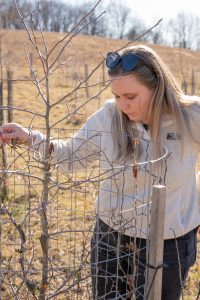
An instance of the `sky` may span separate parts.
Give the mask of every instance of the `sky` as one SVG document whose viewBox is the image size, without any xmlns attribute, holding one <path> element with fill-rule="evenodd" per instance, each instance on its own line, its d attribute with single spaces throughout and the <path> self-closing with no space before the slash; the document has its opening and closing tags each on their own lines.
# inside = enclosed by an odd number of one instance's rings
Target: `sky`
<svg viewBox="0 0 200 300">
<path fill-rule="evenodd" d="M 132 0 L 123 0 L 123 4 L 124 3 L 128 6 L 140 17 L 145 20 L 146 23 L 150 25 L 150 24 L 161 18 L 163 18 L 164 23 L 165 22 L 172 18 L 176 17 L 176 15 L 180 12 L 185 12 L 189 14 L 191 14 L 198 15 L 200 18 L 200 1 L 198 0 L 164 0 L 166 1 L 160 0 L 140 0 L 136 1 Z"/>
<path fill-rule="evenodd" d="M 126 6 L 130 7 L 131 11 L 140 18 L 144 20 L 147 25 L 151 25 L 163 17 L 163 23 L 165 23 L 176 16 L 180 12 L 184 12 L 190 14 L 200 17 L 200 0 L 121 0 Z M 102 0 L 102 4 L 111 2 L 108 0 Z M 77 0 L 67 0 L 72 3 L 75 4 Z M 79 4 L 81 2 L 87 2 L 86 0 L 79 0 Z M 92 2 L 98 2 L 93 0 Z"/>
</svg>

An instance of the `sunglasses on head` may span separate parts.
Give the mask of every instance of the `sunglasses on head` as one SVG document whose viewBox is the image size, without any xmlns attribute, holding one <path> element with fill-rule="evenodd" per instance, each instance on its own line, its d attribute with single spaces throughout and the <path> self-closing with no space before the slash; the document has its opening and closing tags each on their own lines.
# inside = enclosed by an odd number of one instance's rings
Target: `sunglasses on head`
<svg viewBox="0 0 200 300">
<path fill-rule="evenodd" d="M 140 59 L 137 55 L 132 53 L 133 54 L 127 54 L 121 57 L 118 52 L 109 52 L 108 54 L 107 52 L 106 62 L 106 66 L 110 69 L 114 69 L 120 62 L 122 65 L 122 67 L 124 71 L 131 71 L 136 67 L 140 60 Z"/>
</svg>

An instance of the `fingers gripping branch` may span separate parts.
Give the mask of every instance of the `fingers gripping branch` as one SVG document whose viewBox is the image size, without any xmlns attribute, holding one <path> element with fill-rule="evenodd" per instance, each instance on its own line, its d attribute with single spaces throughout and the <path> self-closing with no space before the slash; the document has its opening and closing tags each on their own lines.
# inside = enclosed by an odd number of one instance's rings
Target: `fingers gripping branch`
<svg viewBox="0 0 200 300">
<path fill-rule="evenodd" d="M 7 144 L 9 145 L 12 144 L 16 144 L 25 143 L 29 144 L 32 142 L 34 142 L 34 132 L 29 129 L 27 129 L 23 127 L 18 124 L 13 123 L 9 123 L 0 127 L 0 145 L 1 147 Z"/>
</svg>

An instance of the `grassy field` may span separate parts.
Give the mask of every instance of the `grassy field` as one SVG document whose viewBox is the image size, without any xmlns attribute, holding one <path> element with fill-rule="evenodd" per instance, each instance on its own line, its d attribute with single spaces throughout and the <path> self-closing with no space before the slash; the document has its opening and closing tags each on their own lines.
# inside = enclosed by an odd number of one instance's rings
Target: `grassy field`
<svg viewBox="0 0 200 300">
<path fill-rule="evenodd" d="M 50 111 L 50 123 L 54 124 L 59 118 L 63 120 L 53 127 L 52 134 L 64 138 L 71 136 L 85 121 L 89 115 L 101 107 L 105 100 L 112 97 L 109 87 L 105 89 L 106 72 L 101 64 L 88 81 L 90 94 L 86 93 L 85 84 L 77 91 L 71 92 L 86 75 L 86 70 L 90 73 L 99 63 L 108 51 L 116 50 L 125 45 L 127 41 L 105 39 L 99 37 L 83 36 L 79 35 L 71 40 L 59 60 L 60 64 L 66 60 L 66 66 L 58 67 L 49 78 L 49 99 L 51 104 L 55 103 L 65 95 L 69 94 L 63 100 Z M 51 263 L 55 272 L 50 281 L 51 289 L 56 289 L 65 278 L 70 285 L 81 276 L 76 269 L 72 270 L 76 264 L 81 262 L 88 267 L 81 273 L 87 278 L 88 272 L 90 230 L 94 220 L 93 203 L 99 186 L 91 184 L 78 186 L 74 192 L 73 180 L 65 177 L 57 172 L 55 180 L 59 177 L 61 181 L 66 181 L 67 191 L 52 189 L 50 195 L 50 201 L 48 210 L 49 232 L 53 233 L 61 231 L 65 232 L 51 239 L 51 246 L 50 255 L 52 259 Z M 13 105 L 36 113 L 45 114 L 45 104 L 33 83 L 27 79 L 31 74 L 26 57 L 32 57 L 33 67 L 39 79 L 44 77 L 42 65 L 34 48 L 28 39 L 26 31 L 4 31 L 1 37 L 2 60 L 4 105 L 6 105 L 7 97 L 7 85 L 6 78 L 8 69 L 13 72 Z M 42 254 L 39 239 L 41 232 L 38 228 L 40 221 L 40 216 L 37 209 L 42 189 L 41 183 L 34 179 L 28 180 L 22 176 L 16 175 L 9 178 L 10 195 L 7 204 L 18 224 L 23 221 L 23 227 L 28 237 L 26 243 L 27 250 L 25 260 L 25 266 L 31 270 L 30 278 L 38 278 L 42 263 Z M 188 50 L 149 45 L 160 54 L 180 83 L 187 82 L 187 93 L 191 94 L 193 90 L 191 82 L 195 81 L 195 93 L 200 95 L 200 53 Z M 2 222 L 1 256 L 3 260 L 2 269 L 7 270 L 10 265 L 14 266 L 15 273 L 13 277 L 17 287 L 22 279 L 18 276 L 21 266 L 20 240 L 16 229 L 6 214 L 0 217 Z M 44 131 L 46 121 L 44 116 L 34 116 L 27 111 L 14 110 L 14 122 Z M 184 299 L 196 299 L 200 281 L 200 246 L 199 246 L 197 262 L 189 274 Z M 86 278 L 84 286 L 75 285 L 64 297 L 58 295 L 56 299 L 87 299 L 87 292 L 90 288 L 91 282 Z M 64 35 L 56 33 L 44 33 L 48 51 Z M 28 159 L 26 154 L 17 159 L 13 165 L 12 169 L 20 169 L 25 160 L 29 161 L 29 165 L 34 166 L 35 162 Z M 36 33 L 35 38 L 42 54 L 46 54 L 41 33 Z M 8 290 L 3 284 L 1 299 L 10 299 L 10 287 L 7 281 Z M 53 62 L 63 43 L 49 56 L 49 64 Z M 47 98 L 46 83 L 41 81 L 41 90 L 43 94 Z M 34 248 L 34 261 L 29 262 Z M 15 155 L 13 151 L 9 153 L 11 161 Z M 78 178 L 83 178 L 89 174 L 78 174 Z M 22 287 L 19 292 L 24 295 L 26 289 Z M 69 114 L 78 108 L 78 114 Z M 35 166 L 34 174 L 40 174 Z M 32 212 L 24 219 L 26 212 Z M 7 115 L 5 110 L 4 114 L 6 123 Z M 30 166 L 26 166 L 27 173 Z M 18 150 L 21 154 L 24 150 Z"/>
<path fill-rule="evenodd" d="M 127 41 L 103 39 L 99 37 L 83 36 L 76 36 L 68 45 L 60 58 L 60 62 L 67 61 L 66 67 L 60 68 L 50 77 L 49 85 L 50 87 L 50 102 L 53 103 L 61 97 L 72 90 L 80 80 L 85 79 L 85 65 L 88 65 L 88 72 L 92 71 L 102 59 L 102 55 L 105 56 L 108 51 L 116 50 L 125 45 Z M 29 42 L 25 32 L 21 31 L 6 31 L 2 37 L 2 49 L 4 77 L 6 80 L 6 71 L 9 69 L 13 70 L 13 79 L 23 79 L 27 76 L 30 76 L 30 70 L 28 66 L 27 59 L 24 48 L 25 48 L 29 56 L 32 53 L 34 67 L 39 78 L 43 77 L 42 67 L 37 55 Z M 200 67 L 200 53 L 187 50 L 150 45 L 154 49 L 159 53 L 179 82 L 187 81 L 187 93 L 191 94 L 192 90 L 191 83 L 193 70 L 195 75 L 196 94 L 200 92 L 200 81 L 199 77 Z M 16 81 L 14 84 L 14 105 L 43 112 L 45 111 L 45 106 L 40 97 L 38 97 L 38 93 L 32 82 Z M 88 81 L 89 85 L 97 84 L 89 89 L 90 96 L 95 98 L 87 104 L 81 112 L 85 112 L 80 118 L 82 122 L 104 102 L 108 98 L 112 97 L 109 88 L 102 92 L 100 96 L 95 97 L 103 87 L 98 83 L 103 81 L 103 69 L 101 65 Z M 52 109 L 50 118 L 52 122 L 59 116 L 60 118 L 68 112 L 73 110 L 73 105 L 78 106 L 88 99 L 84 86 L 74 94 L 67 97 L 63 102 Z M 46 44 L 49 50 L 59 39 L 63 37 L 63 34 L 51 33 L 45 33 Z M 14 119 L 26 126 L 30 123 L 30 115 L 20 112 L 15 112 Z M 36 38 L 41 49 L 41 52 L 45 53 L 40 34 L 36 33 Z M 44 122 L 40 117 L 36 117 L 33 122 L 37 126 L 44 126 Z M 59 50 L 58 48 L 48 59 L 52 62 Z M 66 119 L 60 126 L 66 126 Z M 5 84 L 5 96 L 6 98 L 6 82 Z M 45 88 L 43 85 L 42 88 L 45 94 Z"/>
</svg>

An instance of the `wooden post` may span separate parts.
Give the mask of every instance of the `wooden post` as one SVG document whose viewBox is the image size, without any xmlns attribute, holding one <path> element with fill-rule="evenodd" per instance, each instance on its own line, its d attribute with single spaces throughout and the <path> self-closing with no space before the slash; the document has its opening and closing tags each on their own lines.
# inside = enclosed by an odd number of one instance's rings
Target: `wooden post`
<svg viewBox="0 0 200 300">
<path fill-rule="evenodd" d="M 149 260 L 147 268 L 147 273 L 146 290 L 145 288 L 146 295 L 145 299 L 152 300 L 161 300 L 162 284 L 162 276 L 163 268 L 158 266 L 162 266 L 163 262 L 163 257 L 164 235 L 165 208 L 166 192 L 166 187 L 161 185 L 153 186 L 152 196 L 151 213 L 150 225 L 149 248 Z"/>
<path fill-rule="evenodd" d="M 75 93 L 74 91 L 74 96 L 73 100 L 76 104 L 78 90 L 76 89 Z M 77 74 L 74 78 L 75 83 L 74 87 L 76 88 L 78 84 L 78 81 Z"/>
<path fill-rule="evenodd" d="M 5 175 L 1 177 L 0 191 L 2 199 L 2 201 L 3 201 L 8 198 L 8 190 L 6 182 L 6 175 L 4 174 Z M 1 168 L 5 169 L 7 165 L 6 150 L 3 146 L 0 151 L 0 160 Z M 0 84 L 0 107 L 3 107 L 4 103 L 3 98 L 3 81 L 1 81 Z M 0 110 L 0 126 L 3 125 L 4 119 L 4 115 L 3 110 Z"/>
<path fill-rule="evenodd" d="M 85 66 L 85 77 L 86 83 L 85 83 L 86 97 L 89 98 L 89 94 L 88 81 L 88 65 L 87 64 L 83 65 Z"/>
<path fill-rule="evenodd" d="M 73 103 L 71 109 L 72 107 L 72 111 L 69 118 L 71 123 L 74 124 L 76 124 L 77 120 L 76 115 L 74 112 L 77 108 L 77 106 L 74 102 L 74 105 Z"/>
<path fill-rule="evenodd" d="M 29 59 L 31 68 L 33 67 L 33 53 L 31 52 L 29 56 Z M 31 69 L 30 69 L 30 78 L 33 79 L 34 79 L 34 75 Z"/>
<path fill-rule="evenodd" d="M 195 73 L 194 69 L 192 69 L 192 73 L 191 84 L 191 95 L 194 95 L 195 93 Z"/>
<path fill-rule="evenodd" d="M 182 81 L 182 88 L 185 94 L 187 94 L 187 83 L 185 79 Z"/>
<path fill-rule="evenodd" d="M 13 80 L 12 82 L 13 76 L 13 72 L 9 70 L 7 72 L 7 80 L 8 96 L 8 106 L 13 107 Z M 13 110 L 11 107 L 8 111 L 8 121 L 9 123 L 13 122 Z"/>
<path fill-rule="evenodd" d="M 102 66 L 102 86 L 105 86 L 105 63 L 103 63 Z"/>
</svg>

